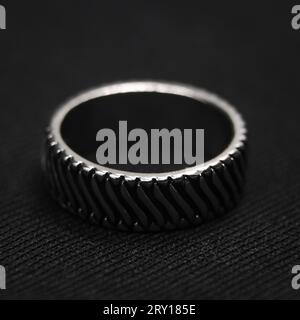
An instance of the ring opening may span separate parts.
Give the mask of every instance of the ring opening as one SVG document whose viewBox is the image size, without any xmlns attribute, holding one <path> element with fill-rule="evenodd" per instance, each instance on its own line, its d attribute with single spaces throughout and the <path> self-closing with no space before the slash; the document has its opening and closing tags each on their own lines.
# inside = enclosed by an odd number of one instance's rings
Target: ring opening
<svg viewBox="0 0 300 320">
<path fill-rule="evenodd" d="M 99 130 L 103 128 L 113 129 L 118 140 L 119 121 L 127 121 L 128 127 L 128 132 L 132 129 L 139 128 L 144 129 L 150 138 L 150 129 L 161 129 L 165 128 L 169 130 L 177 128 L 182 130 L 187 129 L 204 129 L 204 160 L 206 162 L 220 155 L 229 145 L 234 137 L 234 125 L 228 114 L 220 108 L 208 102 L 202 102 L 195 99 L 180 95 L 166 93 L 152 92 L 129 92 L 107 95 L 103 96 L 86 101 L 69 110 L 62 120 L 60 127 L 60 134 L 66 145 L 83 158 L 97 165 L 96 155 L 96 151 L 100 144 L 96 139 L 96 135 Z M 181 170 L 191 166 L 186 164 L 140 164 L 134 165 L 129 163 L 127 164 L 111 164 L 105 165 L 105 167 L 118 170 L 139 173 L 162 173 Z M 193 151 L 196 147 L 195 144 L 195 139 L 193 139 Z M 173 158 L 171 146 L 171 160 Z M 130 148 L 130 142 L 128 142 L 128 148 Z"/>
</svg>

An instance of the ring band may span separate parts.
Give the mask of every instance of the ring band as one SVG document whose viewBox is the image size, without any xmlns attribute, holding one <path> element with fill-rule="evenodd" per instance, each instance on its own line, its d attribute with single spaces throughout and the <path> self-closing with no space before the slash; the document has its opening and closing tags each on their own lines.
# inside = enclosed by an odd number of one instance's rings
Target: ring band
<svg viewBox="0 0 300 320">
<path fill-rule="evenodd" d="M 105 227 L 131 231 L 157 231 L 179 229 L 199 225 L 206 221 L 224 214 L 234 207 L 240 198 L 245 179 L 246 157 L 246 130 L 244 121 L 238 112 L 228 102 L 205 90 L 186 85 L 162 82 L 148 81 L 118 83 L 104 86 L 83 93 L 63 104 L 53 116 L 50 125 L 47 129 L 46 140 L 43 150 L 42 165 L 53 196 L 60 204 L 64 208 L 92 222 Z M 185 97 L 206 104 L 208 109 L 214 107 L 226 115 L 231 124 L 233 133 L 228 145 L 217 155 L 201 164 L 182 169 L 159 173 L 126 171 L 102 166 L 88 159 L 74 150 L 63 137 L 61 128 L 65 119 L 73 110 L 87 102 L 109 96 L 120 95 L 127 93 L 155 93 L 173 95 L 180 97 Z"/>
</svg>

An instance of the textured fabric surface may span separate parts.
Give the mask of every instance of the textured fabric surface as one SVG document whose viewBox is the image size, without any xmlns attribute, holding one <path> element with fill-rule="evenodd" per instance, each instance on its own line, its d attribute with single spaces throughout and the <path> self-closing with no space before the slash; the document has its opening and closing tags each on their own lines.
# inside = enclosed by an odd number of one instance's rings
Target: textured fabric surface
<svg viewBox="0 0 300 320">
<path fill-rule="evenodd" d="M 0 292 L 0 298 L 86 298 L 90 299 L 171 298 L 300 298 L 300 293 L 291 288 L 291 267 L 300 263 L 300 195 L 299 72 L 300 32 L 291 29 L 291 5 L 286 1 L 276 4 L 270 1 L 242 4 L 238 2 L 211 4 L 168 1 L 155 2 L 49 1 L 0 1 L 6 6 L 8 15 L 8 29 L 0 32 L 0 182 L 0 264 L 5 266 L 7 271 L 7 290 Z M 223 218 L 194 229 L 154 234 L 134 234 L 109 231 L 85 223 L 64 211 L 53 202 L 44 186 L 40 168 L 40 150 L 44 128 L 52 112 L 61 101 L 83 89 L 103 83 L 119 80 L 146 78 L 179 81 L 205 87 L 222 95 L 238 107 L 248 123 L 250 146 L 248 177 L 243 199 L 235 210 Z"/>
</svg>

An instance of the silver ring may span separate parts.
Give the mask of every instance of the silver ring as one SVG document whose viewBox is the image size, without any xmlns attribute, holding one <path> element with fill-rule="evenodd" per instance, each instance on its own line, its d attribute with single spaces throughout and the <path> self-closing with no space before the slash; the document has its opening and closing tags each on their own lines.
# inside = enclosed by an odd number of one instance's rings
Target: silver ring
<svg viewBox="0 0 300 320">
<path fill-rule="evenodd" d="M 223 214 L 235 205 L 241 193 L 245 175 L 246 153 L 246 130 L 245 123 L 241 116 L 231 104 L 214 94 L 202 89 L 187 85 L 172 83 L 152 81 L 138 81 L 111 84 L 87 91 L 68 101 L 59 108 L 52 118 L 47 133 L 47 137 L 43 157 L 43 167 L 53 195 L 64 208 L 103 226 L 125 230 L 142 231 L 152 231 L 176 229 L 199 224 L 212 218 Z M 174 171 L 154 173 L 133 172 L 107 168 L 89 160 L 74 151 L 64 138 L 61 131 L 61 127 L 66 117 L 71 111 L 89 101 L 107 96 L 129 93 L 147 93 L 168 94 L 185 97 L 204 103 L 209 108 L 217 108 L 225 114 L 232 124 L 233 134 L 230 142 L 222 152 L 202 164 Z"/>
</svg>

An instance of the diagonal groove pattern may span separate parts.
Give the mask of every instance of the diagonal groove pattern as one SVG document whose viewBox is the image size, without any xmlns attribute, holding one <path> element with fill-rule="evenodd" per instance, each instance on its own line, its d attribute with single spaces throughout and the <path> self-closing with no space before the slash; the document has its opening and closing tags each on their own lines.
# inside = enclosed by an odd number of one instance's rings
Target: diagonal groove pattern
<svg viewBox="0 0 300 320">
<path fill-rule="evenodd" d="M 240 198 L 245 178 L 246 159 L 245 152 L 245 144 L 238 148 L 235 153 L 230 155 L 224 160 L 194 176 L 184 176 L 174 179 L 143 181 L 137 178 L 133 181 L 127 181 L 125 177 L 114 178 L 108 173 L 102 173 L 93 168 L 88 167 L 83 163 L 75 162 L 73 158 L 65 153 L 53 139 L 52 135 L 48 132 L 45 147 L 43 165 L 46 177 L 53 196 L 64 208 L 94 223 L 110 228 L 117 228 L 121 230 L 142 232 L 149 231 L 169 230 L 197 225 L 222 215 L 234 206 Z"/>
</svg>

